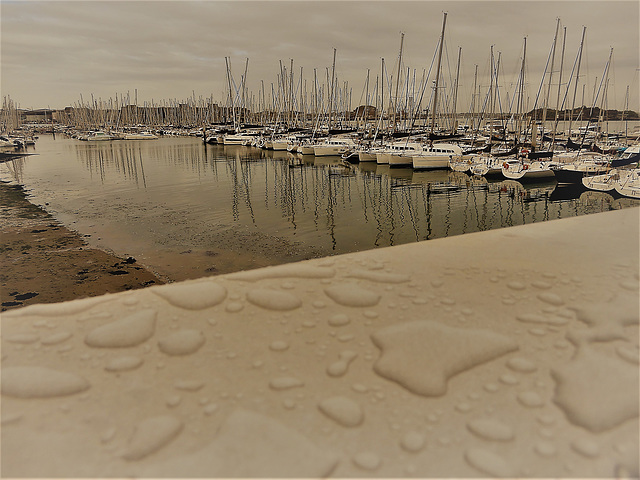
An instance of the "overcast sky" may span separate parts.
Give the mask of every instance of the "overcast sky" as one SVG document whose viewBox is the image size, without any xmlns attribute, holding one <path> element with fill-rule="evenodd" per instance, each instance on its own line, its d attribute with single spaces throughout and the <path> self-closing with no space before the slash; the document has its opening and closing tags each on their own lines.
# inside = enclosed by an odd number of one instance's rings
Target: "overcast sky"
<svg viewBox="0 0 640 480">
<path fill-rule="evenodd" d="M 391 74 L 398 59 L 401 31 L 404 35 L 403 71 L 415 69 L 418 80 L 432 62 L 442 26 L 443 12 L 448 12 L 443 64 L 454 73 L 458 47 L 462 47 L 459 111 L 468 109 L 476 63 L 482 85 L 486 86 L 491 46 L 501 54 L 501 88 L 512 92 L 520 67 L 525 36 L 527 40 L 526 75 L 528 95 L 535 98 L 551 48 L 558 18 L 562 21 L 552 82 L 558 82 L 563 28 L 567 27 L 563 73 L 565 82 L 575 62 L 583 26 L 587 26 L 581 72 L 587 104 L 603 74 L 611 46 L 613 50 L 607 107 L 623 109 L 627 85 L 631 90 L 630 108 L 638 111 L 639 1 L 358 1 L 348 2 L 326 1 L 71 1 L 2 1 L 0 5 L 1 29 L 1 95 L 8 96 L 22 108 L 61 108 L 94 98 L 106 100 L 129 93 L 132 102 L 137 88 L 138 104 L 212 96 L 223 103 L 227 83 L 225 57 L 230 57 L 232 78 L 238 83 L 248 60 L 248 88 L 257 98 L 262 79 L 268 94 L 280 71 L 280 60 L 287 69 L 293 58 L 296 83 L 302 67 L 308 90 L 313 88 L 313 71 L 315 67 L 321 82 L 326 82 L 326 69 L 332 65 L 334 47 L 337 51 L 336 72 L 340 84 L 349 83 L 354 109 L 362 97 L 368 68 L 371 93 L 384 59 Z"/>
</svg>

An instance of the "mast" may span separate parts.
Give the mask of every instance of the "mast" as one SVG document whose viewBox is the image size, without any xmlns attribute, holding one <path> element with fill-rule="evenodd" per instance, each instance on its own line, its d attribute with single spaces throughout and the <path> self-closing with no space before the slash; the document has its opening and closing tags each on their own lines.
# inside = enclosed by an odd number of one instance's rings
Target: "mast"
<svg viewBox="0 0 640 480">
<path fill-rule="evenodd" d="M 457 107 L 457 98 L 459 78 L 460 66 L 462 47 L 459 47 L 457 64 L 456 73 L 456 78 L 454 86 L 453 101 L 453 122 L 452 133 L 456 133 L 458 125 L 456 117 Z"/>
<path fill-rule="evenodd" d="M 575 102 L 577 91 L 580 67 L 582 55 L 585 34 L 586 30 L 586 26 L 583 26 L 583 29 L 581 41 L 579 48 L 577 64 L 576 78 L 574 88 L 571 113 L 570 114 L 568 130 L 569 134 L 569 138 L 571 135 L 571 129 L 573 117 L 573 111 L 575 107 Z"/>
<path fill-rule="evenodd" d="M 563 38 L 561 58 L 560 68 L 559 72 L 558 89 L 557 97 L 556 102 L 556 110 L 554 122 L 554 127 L 552 133 L 552 139 L 551 150 L 553 150 L 555 143 L 557 131 L 557 126 L 559 117 L 560 101 L 560 95 L 562 82 L 562 78 L 564 59 L 565 54 L 566 34 L 566 27 L 563 27 Z"/>
<path fill-rule="evenodd" d="M 545 126 L 549 97 L 551 90 L 553 70 L 555 59 L 556 46 L 558 34 L 560 23 L 560 18 L 558 18 L 554 37 L 552 46 L 551 61 L 551 66 L 549 76 L 548 86 L 545 99 L 543 106 L 542 123 L 542 133 L 541 146 L 544 142 L 544 138 Z"/>
<path fill-rule="evenodd" d="M 431 128 L 431 144 L 433 141 L 433 136 L 435 124 L 435 119 L 437 103 L 438 91 L 439 80 L 440 74 L 441 62 L 443 47 L 446 22 L 447 13 L 445 11 L 444 15 L 442 29 L 439 46 L 438 58 L 436 74 L 433 106 Z"/>
<path fill-rule="evenodd" d="M 329 133 L 331 131 L 332 123 L 332 112 L 334 93 L 335 66 L 336 58 L 336 49 L 334 49 L 331 80 L 329 100 L 329 121 L 328 125 L 329 129 Z"/>
<path fill-rule="evenodd" d="M 392 118 L 393 120 L 392 131 L 395 132 L 396 128 L 396 112 L 398 104 L 398 89 L 400 81 L 401 64 L 402 58 L 403 44 L 404 34 L 405 33 L 401 32 L 401 38 L 399 54 L 398 61 L 397 77 L 396 81 L 395 96 L 395 101 L 393 104 L 393 114 Z"/>
</svg>

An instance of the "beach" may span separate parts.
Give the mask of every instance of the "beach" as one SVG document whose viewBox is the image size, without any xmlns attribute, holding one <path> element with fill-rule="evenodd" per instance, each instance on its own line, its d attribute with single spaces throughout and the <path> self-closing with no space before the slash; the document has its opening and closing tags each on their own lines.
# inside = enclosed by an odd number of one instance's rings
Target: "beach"
<svg viewBox="0 0 640 480">
<path fill-rule="evenodd" d="M 29 202 L 22 186 L 0 182 L 0 206 L 2 213 L 0 220 L 0 234 L 2 238 L 0 265 L 0 295 L 3 311 L 39 303 L 53 303 L 141 288 L 166 283 L 153 273 L 143 267 L 132 257 L 122 258 L 99 249 L 89 247 L 83 237 L 65 227 L 43 209 Z"/>
</svg>

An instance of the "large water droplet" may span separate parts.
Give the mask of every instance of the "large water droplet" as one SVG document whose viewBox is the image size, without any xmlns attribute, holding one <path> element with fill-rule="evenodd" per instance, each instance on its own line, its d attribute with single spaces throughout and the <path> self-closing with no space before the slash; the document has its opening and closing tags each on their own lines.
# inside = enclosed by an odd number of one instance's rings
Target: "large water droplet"
<svg viewBox="0 0 640 480">
<path fill-rule="evenodd" d="M 140 344 L 149 339 L 153 334 L 155 329 L 156 311 L 151 309 L 145 309 L 126 317 L 94 329 L 85 337 L 85 343 L 91 347 L 108 348 L 119 348 L 135 346 Z"/>
<path fill-rule="evenodd" d="M 142 421 L 137 425 L 123 458 L 130 461 L 141 459 L 157 451 L 177 437 L 183 427 L 183 423 L 178 418 L 168 415 L 164 415 L 147 419 Z"/>
<path fill-rule="evenodd" d="M 186 355 L 194 353 L 204 345 L 205 341 L 204 334 L 200 331 L 188 329 L 184 329 L 169 335 L 158 342 L 159 349 L 165 354 L 174 356 L 181 355 Z"/>
<path fill-rule="evenodd" d="M 508 441 L 513 439 L 515 435 L 513 429 L 508 425 L 495 419 L 482 418 L 471 421 L 467 424 L 467 428 L 473 433 L 478 436 L 485 439 L 495 441 Z"/>
<path fill-rule="evenodd" d="M 486 330 L 456 328 L 430 321 L 418 321 L 388 327 L 372 334 L 372 339 L 382 352 L 381 356 L 374 366 L 375 372 L 384 377 L 397 383 L 415 393 L 427 396 L 438 396 L 446 393 L 448 378 L 517 349 L 517 344 L 505 336 Z"/>
<path fill-rule="evenodd" d="M 1 393 L 5 395 L 22 398 L 43 398 L 63 396 L 74 394 L 87 390 L 90 386 L 89 382 L 84 378 L 73 373 L 50 369 L 45 367 L 27 366 L 19 366 L 15 367 L 5 367 L 2 369 L 1 384 Z"/>
<path fill-rule="evenodd" d="M 335 285 L 324 289 L 325 294 L 334 301 L 340 305 L 352 307 L 369 307 L 377 305 L 380 299 L 380 295 L 353 284 L 344 284 L 340 285 Z"/>
<path fill-rule="evenodd" d="M 247 300 L 251 303 L 264 309 L 280 311 L 288 311 L 298 308 L 302 305 L 302 301 L 298 297 L 291 293 L 269 289 L 255 289 L 247 292 Z"/>
<path fill-rule="evenodd" d="M 352 400 L 345 397 L 338 396 L 334 397 L 328 398 L 319 403 L 318 407 L 322 413 L 339 424 L 346 427 L 355 427 L 361 425 L 364 420 L 364 414 L 359 404 Z"/>
<path fill-rule="evenodd" d="M 151 288 L 154 293 L 168 301 L 171 304 L 180 308 L 191 310 L 200 310 L 212 307 L 219 304 L 226 298 L 227 292 L 224 287 L 210 281 L 198 281 L 196 282 L 184 282 L 177 284 L 169 284 Z"/>
</svg>

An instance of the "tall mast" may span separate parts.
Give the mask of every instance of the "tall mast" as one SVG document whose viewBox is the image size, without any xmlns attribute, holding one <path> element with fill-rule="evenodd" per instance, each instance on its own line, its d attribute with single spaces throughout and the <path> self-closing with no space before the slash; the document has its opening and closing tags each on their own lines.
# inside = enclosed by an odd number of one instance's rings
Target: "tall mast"
<svg viewBox="0 0 640 480">
<path fill-rule="evenodd" d="M 454 87 L 453 100 L 453 122 L 452 133 L 456 133 L 458 127 L 456 118 L 457 106 L 457 98 L 459 78 L 460 67 L 461 55 L 462 47 L 459 47 L 458 58 L 457 63 L 456 74 L 456 78 Z"/>
<path fill-rule="evenodd" d="M 399 54 L 398 59 L 398 64 L 396 84 L 395 93 L 395 102 L 393 102 L 393 117 L 392 115 L 393 120 L 392 131 L 396 131 L 396 112 L 398 104 L 398 89 L 400 81 L 401 64 L 402 58 L 403 44 L 404 34 L 405 33 L 401 32 L 401 38 Z"/>
<path fill-rule="evenodd" d="M 433 106 L 431 128 L 431 138 L 433 138 L 435 123 L 436 109 L 437 105 L 438 89 L 440 73 L 441 61 L 443 48 L 445 29 L 447 13 L 445 12 L 444 14 L 442 30 L 440 38 L 438 57 L 435 85 L 434 97 Z"/>
<path fill-rule="evenodd" d="M 581 61 L 583 48 L 584 38 L 586 30 L 586 26 L 583 26 L 583 29 L 581 41 L 579 48 L 577 67 L 576 77 L 573 96 L 572 105 L 569 121 L 568 131 L 570 137 L 571 133 L 571 129 L 573 117 L 573 111 L 575 107 L 575 101 L 577 90 L 579 75 Z"/>
<path fill-rule="evenodd" d="M 552 46 L 551 61 L 551 69 L 550 67 L 548 86 L 545 99 L 543 106 L 542 123 L 542 134 L 541 145 L 543 144 L 546 118 L 548 105 L 552 82 L 553 69 L 554 65 L 555 57 L 556 46 L 558 34 L 560 23 L 560 18 L 558 18 L 554 37 Z"/>
<path fill-rule="evenodd" d="M 329 121 L 328 123 L 329 131 L 331 131 L 332 123 L 332 111 L 334 95 L 334 87 L 335 71 L 336 53 L 336 49 L 334 48 L 333 60 L 332 67 L 332 72 L 330 84 L 329 105 Z"/>
</svg>

